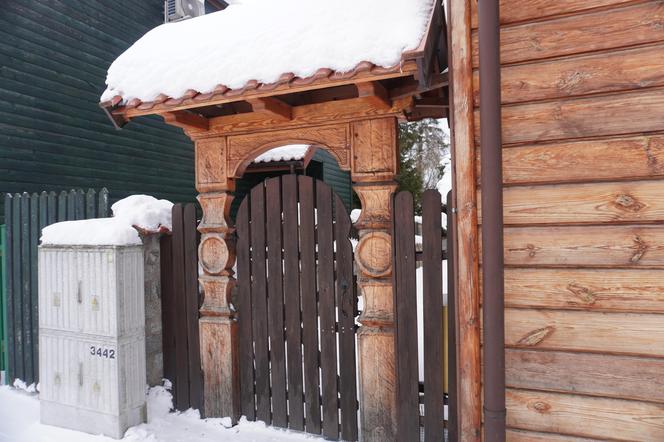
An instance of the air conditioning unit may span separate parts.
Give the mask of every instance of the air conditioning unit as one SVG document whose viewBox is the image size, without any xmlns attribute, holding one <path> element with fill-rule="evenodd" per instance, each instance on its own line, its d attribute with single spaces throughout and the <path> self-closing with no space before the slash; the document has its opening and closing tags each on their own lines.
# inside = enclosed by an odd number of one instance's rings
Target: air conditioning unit
<svg viewBox="0 0 664 442">
<path fill-rule="evenodd" d="M 200 16 L 205 14 L 205 8 L 204 1 L 200 0 L 166 0 L 164 3 L 164 19 L 165 23 L 174 22 L 196 17 Z"/>
</svg>

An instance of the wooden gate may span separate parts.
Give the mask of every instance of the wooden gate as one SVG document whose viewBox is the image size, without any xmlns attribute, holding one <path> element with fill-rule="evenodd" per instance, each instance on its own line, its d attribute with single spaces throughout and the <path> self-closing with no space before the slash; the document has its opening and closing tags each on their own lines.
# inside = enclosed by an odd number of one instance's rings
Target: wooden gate
<svg viewBox="0 0 664 442">
<path fill-rule="evenodd" d="M 235 304 L 238 310 L 240 350 L 240 385 L 242 413 L 250 420 L 260 420 L 272 425 L 323 435 L 329 439 L 357 440 L 357 409 L 355 337 L 356 298 L 353 271 L 353 256 L 350 239 L 351 221 L 340 198 L 324 183 L 305 176 L 288 175 L 267 180 L 254 188 L 241 204 L 237 217 L 237 290 Z"/>
<path fill-rule="evenodd" d="M 452 247 L 454 215 L 449 209 L 451 200 L 448 194 L 447 205 L 442 205 L 440 192 L 434 190 L 428 190 L 423 193 L 422 215 L 421 250 L 417 246 L 414 221 L 413 198 L 409 192 L 400 192 L 394 197 L 393 214 L 394 293 L 395 309 L 397 364 L 397 435 L 399 441 L 443 441 L 446 429 L 449 441 L 457 441 L 456 370 L 456 349 Z M 443 282 L 445 259 L 448 274 L 446 291 Z M 445 291 L 448 301 L 446 310 L 444 299 Z M 443 218 L 447 219 L 447 229 L 443 226 Z"/>
</svg>

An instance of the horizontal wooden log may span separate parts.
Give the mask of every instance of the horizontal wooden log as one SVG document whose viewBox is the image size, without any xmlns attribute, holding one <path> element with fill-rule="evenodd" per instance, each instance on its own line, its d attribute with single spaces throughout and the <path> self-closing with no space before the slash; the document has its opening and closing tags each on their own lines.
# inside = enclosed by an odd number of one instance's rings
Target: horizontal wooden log
<svg viewBox="0 0 664 442">
<path fill-rule="evenodd" d="M 567 436 L 549 433 L 545 433 L 522 430 L 510 429 L 508 428 L 506 432 L 506 440 L 509 442 L 587 442 L 600 441 L 597 439 L 581 438 L 573 436 Z"/>
<path fill-rule="evenodd" d="M 500 58 L 502 64 L 507 64 L 621 47 L 633 46 L 664 40 L 664 28 L 662 24 L 664 17 L 664 4 L 660 1 L 649 1 L 603 10 L 596 11 L 538 22 L 506 27 L 501 30 L 501 49 Z M 474 30 L 472 41 L 474 67 L 478 66 L 479 57 L 478 34 Z"/>
<path fill-rule="evenodd" d="M 664 88 L 656 88 L 628 92 L 519 105 L 502 106 L 502 136 L 504 145 L 509 144 L 592 137 L 633 134 L 645 132 L 655 132 L 664 130 Z M 475 141 L 479 145 L 479 111 L 475 111 Z"/>
<path fill-rule="evenodd" d="M 598 183 L 586 184 L 566 184 L 508 187 L 504 189 L 504 223 L 508 225 L 543 224 L 622 223 L 664 222 L 664 181 L 660 180 L 646 181 Z M 481 211 L 478 207 L 478 212 L 481 220 Z"/>
<path fill-rule="evenodd" d="M 627 355 L 664 357 L 664 315 L 652 314 L 608 313 L 577 311 L 546 311 L 530 309 L 519 309 L 509 308 L 505 310 L 506 336 L 506 346 L 516 348 L 529 348 L 570 351 L 596 352 Z"/>
<path fill-rule="evenodd" d="M 556 1 L 546 0 L 500 0 L 500 21 L 501 25 L 518 22 L 534 20 L 540 20 L 547 17 L 558 15 L 567 15 L 592 9 L 627 3 L 633 0 L 560 0 Z M 478 0 L 471 0 L 471 21 L 473 30 L 478 28 L 478 19 L 477 12 Z"/>
<path fill-rule="evenodd" d="M 630 48 L 623 50 L 591 54 L 544 61 L 535 63 L 506 66 L 501 71 L 502 102 L 505 104 L 619 91 L 664 85 L 664 47 L 661 43 L 644 47 Z M 479 106 L 479 89 L 478 70 L 474 71 L 474 98 L 475 106 Z"/>
<path fill-rule="evenodd" d="M 664 440 L 664 406 L 641 402 L 579 396 L 574 395 L 538 392 L 508 389 L 506 394 L 507 410 L 507 422 L 510 427 L 537 431 L 558 433 L 566 435 L 595 438 L 604 440 L 657 441 Z"/>
<path fill-rule="evenodd" d="M 633 137 L 622 137 L 514 147 L 503 149 L 503 177 L 506 184 L 583 182 L 602 180 L 618 180 L 635 179 L 664 176 L 664 135 L 641 135 Z M 479 176 L 479 163 L 477 176 Z"/>
<path fill-rule="evenodd" d="M 664 313 L 664 270 L 580 269 L 538 269 L 506 268 L 505 273 L 505 302 L 508 307 L 527 307 L 549 309 L 582 309 L 602 311 L 640 312 L 655 312 Z"/>
<path fill-rule="evenodd" d="M 506 349 L 506 382 L 509 387 L 570 393 L 664 403 L 664 359 L 577 353 Z"/>
<path fill-rule="evenodd" d="M 565 227 L 505 227 L 505 264 L 516 266 L 565 266 L 569 267 L 584 266 L 613 267 L 645 267 L 664 268 L 664 229 L 659 226 L 569 226 Z"/>
</svg>

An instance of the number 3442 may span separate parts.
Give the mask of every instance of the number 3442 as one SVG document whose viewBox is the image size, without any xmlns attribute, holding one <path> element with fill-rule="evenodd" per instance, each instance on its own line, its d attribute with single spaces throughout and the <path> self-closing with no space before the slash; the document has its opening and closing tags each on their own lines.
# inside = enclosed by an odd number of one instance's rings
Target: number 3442
<svg viewBox="0 0 664 442">
<path fill-rule="evenodd" d="M 110 359 L 115 359 L 115 351 L 116 350 L 107 348 L 92 346 L 90 346 L 90 354 L 93 356 Z"/>
</svg>

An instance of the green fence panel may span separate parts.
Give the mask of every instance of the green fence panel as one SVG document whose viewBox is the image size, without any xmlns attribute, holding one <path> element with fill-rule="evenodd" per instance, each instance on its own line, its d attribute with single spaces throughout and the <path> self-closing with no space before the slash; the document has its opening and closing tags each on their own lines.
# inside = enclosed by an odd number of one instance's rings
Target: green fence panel
<svg viewBox="0 0 664 442">
<path fill-rule="evenodd" d="M 38 382 L 38 245 L 42 229 L 51 224 L 62 221 L 107 217 L 109 213 L 108 208 L 108 190 L 102 189 L 98 194 L 95 190 L 84 191 L 79 189 L 68 192 L 62 191 L 57 196 L 55 192 L 12 194 L 5 195 L 5 232 L 2 244 L 0 258 L 4 267 L 2 272 L 3 280 L 2 302 L 0 306 L 0 314 L 4 315 L 0 323 L 4 328 L 4 333 L 0 331 L 3 338 L 4 350 L 0 356 L 0 363 L 6 373 L 6 380 L 11 384 L 16 379 L 20 379 L 29 384 Z"/>
</svg>

